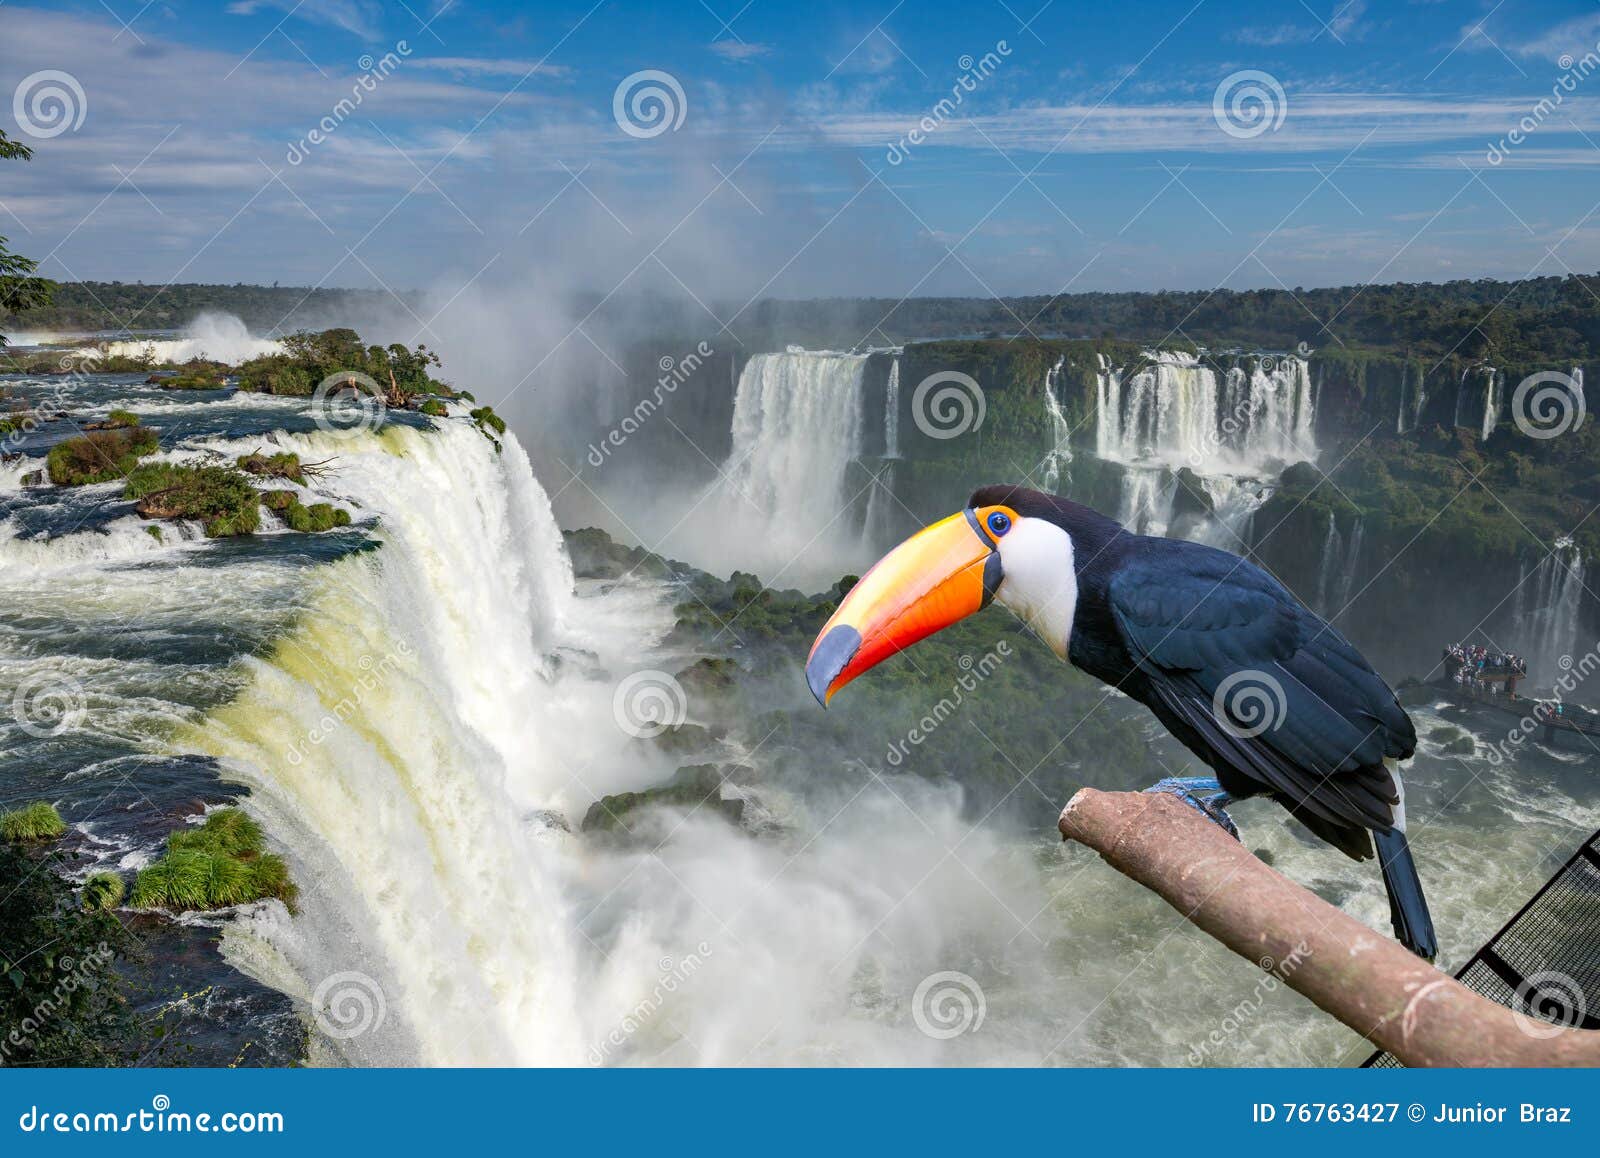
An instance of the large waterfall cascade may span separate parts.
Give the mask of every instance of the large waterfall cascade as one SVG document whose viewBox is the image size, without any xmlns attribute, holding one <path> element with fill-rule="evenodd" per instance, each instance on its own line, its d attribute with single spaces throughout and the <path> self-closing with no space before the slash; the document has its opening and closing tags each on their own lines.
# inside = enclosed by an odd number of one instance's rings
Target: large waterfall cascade
<svg viewBox="0 0 1600 1158">
<path fill-rule="evenodd" d="M 1221 371 L 1191 353 L 1155 350 L 1132 372 L 1102 362 L 1097 378 L 1096 454 L 1125 468 L 1119 518 L 1126 526 L 1150 534 L 1165 534 L 1172 522 L 1176 472 L 1186 466 L 1199 477 L 1214 517 L 1189 531 L 1190 536 L 1237 550 L 1247 542 L 1250 517 L 1271 494 L 1273 477 L 1288 463 L 1317 458 L 1314 431 L 1315 405 L 1307 360 L 1297 355 L 1247 357 Z"/>
<path fill-rule="evenodd" d="M 1043 474 L 1044 490 L 1054 493 L 1060 486 L 1064 468 L 1070 467 L 1072 456 L 1070 441 L 1072 432 L 1059 399 L 1059 381 L 1065 360 L 1063 355 L 1046 374 L 1043 388 L 1047 415 L 1051 432 L 1051 446 L 1043 462 Z M 1101 355 L 1102 369 L 1104 373 L 1104 359 Z"/>
<path fill-rule="evenodd" d="M 1541 686 L 1549 686 L 1566 670 L 1578 653 L 1581 609 L 1584 593 L 1585 562 L 1580 548 L 1568 537 L 1556 540 L 1547 555 L 1535 564 L 1524 567 L 1517 591 L 1514 615 L 1512 649 L 1521 649 L 1529 662 L 1530 674 Z"/>
</svg>

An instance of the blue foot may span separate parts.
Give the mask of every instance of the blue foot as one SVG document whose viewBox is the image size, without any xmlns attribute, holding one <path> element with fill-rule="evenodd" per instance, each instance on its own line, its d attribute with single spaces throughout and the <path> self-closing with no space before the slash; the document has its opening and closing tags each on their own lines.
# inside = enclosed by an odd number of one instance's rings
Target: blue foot
<svg viewBox="0 0 1600 1158">
<path fill-rule="evenodd" d="M 1224 808 L 1233 800 L 1216 779 L 1203 777 L 1172 777 L 1163 779 L 1144 791 L 1150 793 L 1162 793 L 1174 796 L 1196 810 L 1221 827 L 1235 839 L 1240 839 L 1238 829 Z"/>
</svg>

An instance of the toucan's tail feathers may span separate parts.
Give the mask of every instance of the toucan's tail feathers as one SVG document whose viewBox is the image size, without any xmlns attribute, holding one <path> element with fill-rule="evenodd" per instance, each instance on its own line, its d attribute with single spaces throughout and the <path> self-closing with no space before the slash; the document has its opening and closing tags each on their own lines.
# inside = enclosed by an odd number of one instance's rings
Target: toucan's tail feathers
<svg viewBox="0 0 1600 1158">
<path fill-rule="evenodd" d="M 1390 904 L 1393 927 L 1397 939 L 1413 952 L 1430 961 L 1437 955 L 1437 940 L 1421 883 L 1405 834 L 1397 828 L 1385 833 L 1374 833 L 1375 841 Z"/>
</svg>

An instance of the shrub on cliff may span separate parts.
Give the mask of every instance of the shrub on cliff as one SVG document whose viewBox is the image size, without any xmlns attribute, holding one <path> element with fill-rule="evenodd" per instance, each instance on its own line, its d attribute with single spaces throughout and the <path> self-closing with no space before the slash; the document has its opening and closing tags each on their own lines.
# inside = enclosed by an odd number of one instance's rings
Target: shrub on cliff
<svg viewBox="0 0 1600 1158">
<path fill-rule="evenodd" d="M 227 537 L 252 533 L 259 527 L 259 497 L 245 474 L 232 468 L 161 463 L 149 463 L 139 467 L 128 476 L 124 496 L 138 501 L 138 512 L 142 517 L 165 519 L 194 519 L 201 522 L 208 537 Z"/>
<path fill-rule="evenodd" d="M 72 889 L 59 870 L 60 854 L 31 852 L 19 845 L 0 842 L 0 1023 L 7 1031 L 0 1039 L 0 1065 L 103 1066 L 134 1062 L 150 1045 L 138 1041 L 138 1027 L 113 967 L 115 960 L 131 955 L 133 943 L 114 914 L 73 903 Z"/>
<path fill-rule="evenodd" d="M 136 426 L 127 429 L 96 431 L 60 442 L 51 448 L 47 457 L 47 468 L 51 481 L 59 486 L 79 486 L 111 481 L 125 477 L 137 467 L 139 458 L 156 452 L 160 448 L 157 432 L 147 428 Z"/>
<path fill-rule="evenodd" d="M 89 876 L 85 881 L 80 892 L 80 901 L 83 908 L 88 911 L 100 911 L 114 909 L 120 905 L 125 895 L 125 885 L 122 876 L 109 872 L 98 872 Z"/>
<path fill-rule="evenodd" d="M 55 839 L 64 834 L 66 827 L 55 807 L 47 801 L 35 801 L 21 808 L 0 814 L 0 836 L 9 841 L 34 841 Z"/>
<path fill-rule="evenodd" d="M 168 839 L 168 852 L 153 864 L 138 873 L 130 902 L 135 908 L 161 908 L 179 911 L 214 909 L 273 897 L 292 905 L 296 892 L 282 858 L 263 850 L 263 835 L 259 825 L 236 807 L 215 810 L 201 827 L 175 831 Z"/>
</svg>

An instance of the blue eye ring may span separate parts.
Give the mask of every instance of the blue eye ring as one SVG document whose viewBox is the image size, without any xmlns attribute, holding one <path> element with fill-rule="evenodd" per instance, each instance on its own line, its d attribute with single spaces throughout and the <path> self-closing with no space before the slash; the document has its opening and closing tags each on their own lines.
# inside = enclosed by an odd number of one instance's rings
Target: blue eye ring
<svg viewBox="0 0 1600 1158">
<path fill-rule="evenodd" d="M 1012 525 L 1012 520 L 1005 512 L 995 511 L 990 514 L 986 521 L 989 529 L 996 536 L 1002 536 L 1010 530 Z"/>
</svg>

